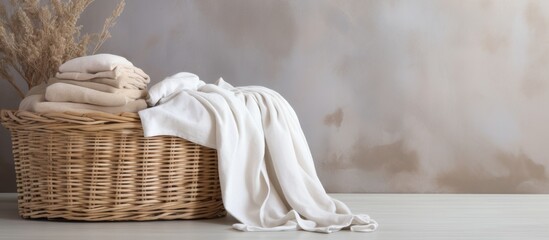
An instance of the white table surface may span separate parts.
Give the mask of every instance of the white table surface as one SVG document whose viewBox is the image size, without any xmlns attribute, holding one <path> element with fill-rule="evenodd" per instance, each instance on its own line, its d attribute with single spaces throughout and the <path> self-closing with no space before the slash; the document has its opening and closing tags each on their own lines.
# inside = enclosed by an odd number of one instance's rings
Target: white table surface
<svg viewBox="0 0 549 240">
<path fill-rule="evenodd" d="M 235 220 L 230 217 L 211 220 L 132 222 L 102 222 L 98 223 L 82 222 L 71 222 L 40 220 L 26 220 L 19 217 L 17 211 L 16 194 L 0 193 L 0 239 L 53 239 L 57 240 L 70 239 L 130 239 L 134 240 L 145 239 L 198 239 L 203 240 L 214 239 L 218 240 L 227 239 L 387 239 L 395 240 L 402 239 L 514 239 L 521 240 L 538 239 L 549 240 L 549 195 L 457 195 L 435 194 L 330 194 L 344 202 L 355 212 L 368 214 L 380 223 L 380 227 L 375 233 L 359 233 L 344 231 L 329 234 L 311 233 L 302 231 L 284 232 L 241 232 L 230 229 Z"/>
</svg>

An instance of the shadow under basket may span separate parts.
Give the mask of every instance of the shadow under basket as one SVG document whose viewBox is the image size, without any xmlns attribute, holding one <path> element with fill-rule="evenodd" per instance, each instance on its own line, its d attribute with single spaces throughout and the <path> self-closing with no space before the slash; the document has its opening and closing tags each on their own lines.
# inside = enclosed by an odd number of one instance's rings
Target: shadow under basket
<svg viewBox="0 0 549 240">
<path fill-rule="evenodd" d="M 216 151 L 180 138 L 168 136 L 144 137 L 138 113 L 124 113 L 117 115 L 102 113 L 79 114 L 73 113 L 37 113 L 22 111 L 0 110 L 1 123 L 11 132 L 17 184 L 19 213 L 24 218 L 40 218 L 91 221 L 135 221 L 181 219 L 213 218 L 225 215 L 218 176 Z"/>
</svg>

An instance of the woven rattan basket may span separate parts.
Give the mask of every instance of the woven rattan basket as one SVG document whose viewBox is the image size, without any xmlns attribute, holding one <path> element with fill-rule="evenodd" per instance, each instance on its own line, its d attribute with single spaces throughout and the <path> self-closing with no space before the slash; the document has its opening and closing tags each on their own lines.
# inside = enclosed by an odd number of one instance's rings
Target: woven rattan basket
<svg viewBox="0 0 549 240">
<path fill-rule="evenodd" d="M 151 220 L 211 218 L 223 216 L 225 212 L 223 208 L 218 177 L 216 151 L 179 138 L 166 136 L 154 137 L 144 137 L 139 117 L 134 112 L 117 115 L 101 113 L 86 114 L 56 113 L 39 114 L 31 112 L 0 110 L 1 123 L 11 132 L 17 182 L 19 213 L 23 218 L 41 218 L 92 221 Z"/>
</svg>

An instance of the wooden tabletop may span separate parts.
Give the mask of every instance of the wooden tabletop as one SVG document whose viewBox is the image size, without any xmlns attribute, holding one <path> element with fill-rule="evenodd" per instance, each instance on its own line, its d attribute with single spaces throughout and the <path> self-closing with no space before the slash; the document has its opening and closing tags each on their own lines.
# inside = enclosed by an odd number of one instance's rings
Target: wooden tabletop
<svg viewBox="0 0 549 240">
<path fill-rule="evenodd" d="M 514 239 L 521 240 L 540 239 L 549 240 L 549 195 L 478 195 L 416 194 L 330 194 L 334 197 L 348 204 L 351 209 L 358 213 L 366 213 L 379 222 L 380 227 L 375 233 L 359 233 L 344 231 L 329 234 L 311 233 L 302 231 L 282 232 L 239 232 L 231 229 L 231 224 L 236 222 L 230 217 L 211 220 L 134 222 L 102 222 L 98 223 L 37 220 L 23 220 L 17 214 L 16 195 L 11 193 L 0 193 L 0 239 L 46 239 L 59 240 L 68 239 L 72 240 L 83 239 L 130 239 L 134 240 L 147 239 L 198 239 L 202 240 L 215 239 L 382 239 L 396 240 L 401 239 L 435 239 L 439 240 L 450 239 Z"/>
</svg>

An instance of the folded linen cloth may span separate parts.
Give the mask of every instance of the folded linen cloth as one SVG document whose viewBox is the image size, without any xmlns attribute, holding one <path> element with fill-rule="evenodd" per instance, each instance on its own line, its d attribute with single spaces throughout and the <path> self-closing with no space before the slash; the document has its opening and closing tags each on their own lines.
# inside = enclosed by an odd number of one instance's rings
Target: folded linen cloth
<svg viewBox="0 0 549 240">
<path fill-rule="evenodd" d="M 52 102 L 64 102 L 83 103 L 96 105 L 100 106 L 111 107 L 125 106 L 124 105 L 133 100 L 124 96 L 113 93 L 108 93 L 84 87 L 70 84 L 62 83 L 55 83 L 50 85 L 46 88 L 45 95 L 45 100 Z"/>
<path fill-rule="evenodd" d="M 94 78 L 90 80 L 86 80 L 86 82 L 90 82 L 104 84 L 117 88 L 122 89 L 126 89 L 145 90 L 147 87 L 147 83 L 145 83 L 140 80 L 123 76 L 120 77 L 115 79 L 111 78 Z M 65 80 L 73 80 L 71 79 L 62 79 Z"/>
<path fill-rule="evenodd" d="M 134 79 L 143 83 L 150 83 L 150 77 L 140 69 L 136 67 L 118 66 L 111 70 L 93 73 L 81 72 L 60 72 L 56 73 L 56 78 L 62 79 L 79 80 L 90 80 L 96 78 L 108 78 L 115 79 L 124 77 L 125 78 L 130 78 Z"/>
<path fill-rule="evenodd" d="M 101 112 L 105 112 L 109 113 L 116 114 L 124 112 L 137 112 L 146 108 L 147 108 L 147 102 L 143 99 L 132 101 L 127 104 L 123 106 L 115 107 L 108 107 L 100 106 L 89 104 L 78 103 L 62 102 L 49 102 L 45 100 L 44 94 L 34 94 L 26 97 L 20 102 L 19 110 L 37 112 L 41 113 L 46 112 L 73 112 L 80 113 Z"/>
<path fill-rule="evenodd" d="M 130 89 L 118 88 L 105 84 L 86 81 L 64 80 L 65 79 L 50 78 L 48 81 L 48 86 L 57 83 L 64 83 L 68 84 L 75 85 L 103 92 L 116 94 L 127 97 L 133 99 L 145 98 L 147 95 L 147 90 L 143 89 L 144 90 L 138 89 Z"/>
<path fill-rule="evenodd" d="M 145 136 L 169 135 L 178 136 L 208 147 L 217 148 L 219 167 L 219 176 L 224 206 L 228 212 L 241 222 L 232 226 L 240 231 L 265 231 L 302 230 L 328 233 L 349 227 L 353 231 L 371 232 L 377 228 L 377 222 L 364 215 L 353 214 L 345 204 L 328 196 L 316 174 L 312 157 L 297 117 L 290 105 L 275 91 L 262 87 L 234 87 L 220 79 L 216 84 L 206 84 L 191 74 L 179 73 L 151 87 L 148 102 L 157 106 L 139 111 Z"/>
<path fill-rule="evenodd" d="M 71 59 L 62 64 L 59 68 L 59 72 L 71 72 L 94 73 L 99 72 L 110 71 L 119 66 L 133 66 L 133 64 L 125 58 L 123 57 L 111 54 L 96 54 L 94 55 L 84 56 Z"/>
</svg>

